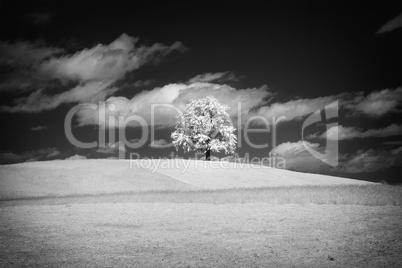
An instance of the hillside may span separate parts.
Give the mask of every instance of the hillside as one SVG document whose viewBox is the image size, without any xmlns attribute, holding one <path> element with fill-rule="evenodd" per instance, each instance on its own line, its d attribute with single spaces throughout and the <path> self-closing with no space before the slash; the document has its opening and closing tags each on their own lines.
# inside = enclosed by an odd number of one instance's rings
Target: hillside
<svg viewBox="0 0 402 268">
<path fill-rule="evenodd" d="M 87 195 L 109 193 L 117 193 L 147 191 L 213 189 L 246 188 L 287 186 L 318 185 L 363 184 L 372 184 L 369 182 L 356 180 L 323 175 L 302 173 L 253 165 L 234 163 L 225 163 L 221 165 L 217 162 L 209 162 L 177 159 L 179 160 L 158 160 L 154 162 L 138 160 L 131 162 L 131 168 L 129 160 L 93 160 L 64 160 L 24 163 L 0 166 L 0 199 L 8 199 L 36 197 L 76 195 Z"/>
</svg>

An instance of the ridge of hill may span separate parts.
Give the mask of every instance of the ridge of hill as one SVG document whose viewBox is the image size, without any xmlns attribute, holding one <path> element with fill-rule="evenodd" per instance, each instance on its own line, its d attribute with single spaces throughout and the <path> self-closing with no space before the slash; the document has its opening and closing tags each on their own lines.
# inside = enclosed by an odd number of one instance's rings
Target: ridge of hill
<svg viewBox="0 0 402 268">
<path fill-rule="evenodd" d="M 204 189 L 208 190 L 238 188 L 250 188 L 288 186 L 358 184 L 372 184 L 372 182 L 315 174 L 302 173 L 249 164 L 220 162 L 212 162 L 178 159 L 122 160 L 91 159 L 87 160 L 61 160 L 21 163 L 17 164 L 0 166 L 0 199 L 12 199 L 36 197 L 53 197 L 75 195 L 88 195 L 151 191 L 187 191 Z"/>
</svg>

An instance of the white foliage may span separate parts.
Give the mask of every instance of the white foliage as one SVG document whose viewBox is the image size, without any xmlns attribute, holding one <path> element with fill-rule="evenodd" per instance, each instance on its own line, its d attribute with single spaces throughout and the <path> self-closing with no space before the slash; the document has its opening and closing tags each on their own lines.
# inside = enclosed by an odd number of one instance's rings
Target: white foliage
<svg viewBox="0 0 402 268">
<path fill-rule="evenodd" d="M 181 146 L 186 151 L 196 150 L 202 152 L 206 152 L 208 149 L 214 152 L 225 151 L 226 154 L 234 153 L 236 147 L 237 139 L 234 133 L 235 129 L 232 125 L 230 117 L 226 111 L 229 107 L 221 104 L 213 97 L 209 96 L 203 99 L 191 100 L 185 107 L 183 112 L 175 118 L 177 118 L 176 130 L 171 135 L 174 145 L 177 151 Z"/>
</svg>

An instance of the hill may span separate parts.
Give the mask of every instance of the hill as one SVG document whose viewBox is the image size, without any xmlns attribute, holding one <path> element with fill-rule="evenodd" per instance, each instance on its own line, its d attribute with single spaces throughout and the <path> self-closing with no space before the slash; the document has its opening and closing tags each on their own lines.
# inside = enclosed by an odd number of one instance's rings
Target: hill
<svg viewBox="0 0 402 268">
<path fill-rule="evenodd" d="M 92 159 L 90 160 L 62 160 L 24 163 L 0 166 L 0 199 L 11 199 L 35 197 L 103 194 L 131 192 L 178 190 L 183 191 L 209 189 L 252 188 L 286 186 L 360 184 L 373 184 L 369 182 L 323 175 L 302 173 L 247 164 L 197 161 L 180 159 L 166 160 L 137 160 L 133 161 L 125 160 Z"/>
</svg>

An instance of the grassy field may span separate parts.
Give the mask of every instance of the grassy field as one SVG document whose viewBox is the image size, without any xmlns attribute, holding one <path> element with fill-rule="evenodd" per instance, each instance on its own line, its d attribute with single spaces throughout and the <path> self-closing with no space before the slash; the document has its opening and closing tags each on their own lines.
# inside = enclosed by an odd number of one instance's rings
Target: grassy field
<svg viewBox="0 0 402 268">
<path fill-rule="evenodd" d="M 316 205 L 274 205 L 263 203 L 229 204 L 181 203 L 104 203 L 100 204 L 81 204 L 1 207 L 0 238 L 0 266 L 5 267 L 183 267 L 396 267 L 402 267 L 400 255 L 402 251 L 402 214 L 400 206 Z"/>
<path fill-rule="evenodd" d="M 0 166 L 0 199 L 55 196 L 91 194 L 100 194 L 122 192 L 158 190 L 182 190 L 199 189 L 198 187 L 188 184 L 182 182 L 157 172 L 153 173 L 151 169 L 143 168 L 139 168 L 131 169 L 127 161 L 107 160 L 64 160 L 62 161 L 54 161 L 34 162 Z"/>
<path fill-rule="evenodd" d="M 402 251 L 402 186 L 393 186 L 319 175 L 303 174 L 282 170 L 250 169 L 229 172 L 205 166 L 196 168 L 189 166 L 189 173 L 182 173 L 179 166 L 153 172 L 153 167 L 128 169 L 127 162 L 111 160 L 87 161 L 53 161 L 45 163 L 27 163 L 0 167 L 0 267 L 224 267 L 402 267 L 400 255 Z M 264 174 L 263 178 L 255 178 L 256 174 Z"/>
<path fill-rule="evenodd" d="M 37 197 L 4 199 L 0 202 L 0 206 L 35 205 L 85 204 L 112 203 L 210 203 L 214 204 L 237 203 L 256 203 L 279 204 L 328 204 L 374 206 L 383 206 L 387 205 L 398 206 L 402 206 L 402 186 L 395 186 L 380 184 L 370 184 L 366 185 L 341 185 L 319 186 L 294 186 L 284 187 L 232 189 L 218 190 L 171 190 L 157 191 L 131 192 L 91 195 L 71 195 L 59 197 Z"/>
<path fill-rule="evenodd" d="M 221 164 L 213 162 L 182 160 L 164 160 L 152 162 L 113 160 L 70 160 L 35 162 L 0 166 L 0 199 L 11 199 L 35 197 L 58 197 L 76 195 L 91 195 L 153 191 L 221 190 L 232 188 L 244 189 L 249 188 L 258 188 L 312 185 L 316 186 L 329 185 L 363 185 L 374 184 L 369 182 L 323 175 L 302 173 L 285 170 L 246 164 L 231 163 Z"/>
</svg>

